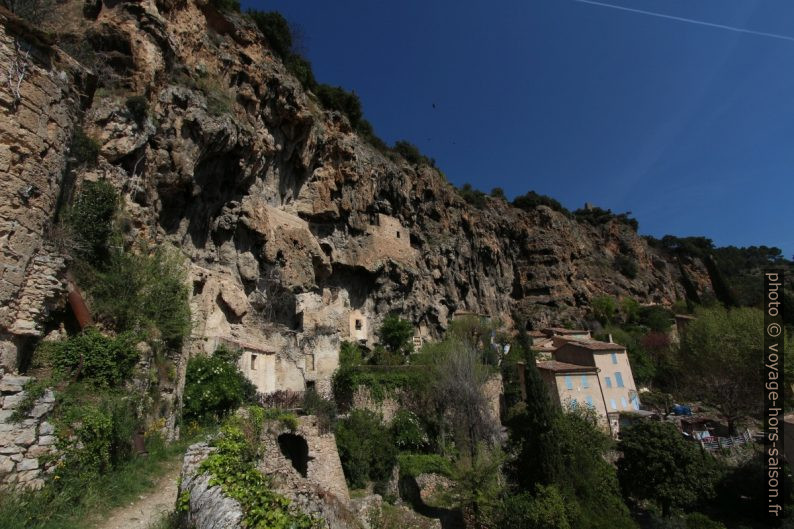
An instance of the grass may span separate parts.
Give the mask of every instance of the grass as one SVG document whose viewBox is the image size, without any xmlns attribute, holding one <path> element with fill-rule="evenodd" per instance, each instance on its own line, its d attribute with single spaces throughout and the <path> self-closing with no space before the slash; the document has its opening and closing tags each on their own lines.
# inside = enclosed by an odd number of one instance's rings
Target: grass
<svg viewBox="0 0 794 529">
<path fill-rule="evenodd" d="M 198 435 L 170 444 L 165 443 L 158 437 L 154 436 L 147 439 L 148 456 L 134 458 L 106 474 L 90 479 L 72 478 L 70 482 L 59 486 L 50 483 L 40 491 L 16 491 L 0 495 L 0 518 L 3 529 L 85 529 L 87 520 L 96 519 L 116 508 L 129 502 L 140 494 L 153 489 L 160 477 L 176 462 L 181 458 L 187 446 L 196 440 Z"/>
</svg>

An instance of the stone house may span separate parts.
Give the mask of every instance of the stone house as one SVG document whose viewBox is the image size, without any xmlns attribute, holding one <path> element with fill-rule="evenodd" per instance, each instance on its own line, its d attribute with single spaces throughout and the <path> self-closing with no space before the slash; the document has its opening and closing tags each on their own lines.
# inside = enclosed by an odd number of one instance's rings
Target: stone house
<svg viewBox="0 0 794 529">
<path fill-rule="evenodd" d="M 625 347 L 619 344 L 590 340 L 570 340 L 563 344 L 554 351 L 554 360 L 574 364 L 591 366 L 598 369 L 598 377 L 606 406 L 607 414 L 610 418 L 610 424 L 617 423 L 619 428 L 619 412 L 638 411 L 640 407 L 640 403 L 627 353 Z M 613 427 L 613 434 L 617 433 Z"/>
<path fill-rule="evenodd" d="M 552 360 L 538 362 L 537 366 L 544 381 L 555 404 L 563 410 L 574 409 L 580 406 L 587 406 L 593 408 L 605 427 L 607 426 L 607 410 L 598 375 L 599 369 L 595 366 L 571 364 Z"/>
</svg>

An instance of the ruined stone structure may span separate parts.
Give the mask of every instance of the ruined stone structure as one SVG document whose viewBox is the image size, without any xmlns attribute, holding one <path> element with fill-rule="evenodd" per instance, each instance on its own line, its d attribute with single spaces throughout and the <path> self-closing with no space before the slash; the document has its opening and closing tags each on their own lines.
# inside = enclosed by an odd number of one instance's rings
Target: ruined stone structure
<svg viewBox="0 0 794 529">
<path fill-rule="evenodd" d="M 260 440 L 264 455 L 258 466 L 259 471 L 271 478 L 272 488 L 286 497 L 300 510 L 323 520 L 329 529 L 357 529 L 363 527 L 350 505 L 350 498 L 336 447 L 334 435 L 319 428 L 315 416 L 299 417 L 297 428 L 293 431 L 274 421 L 267 422 Z M 199 443 L 190 447 L 184 457 L 180 483 L 180 492 L 189 491 L 190 498 L 187 524 L 195 524 L 196 529 L 241 528 L 242 512 L 239 503 L 225 496 L 218 486 L 209 487 L 209 475 L 197 473 L 200 464 L 214 450 L 205 443 Z"/>
<path fill-rule="evenodd" d="M 25 398 L 24 386 L 33 379 L 29 377 L 3 373 L 0 369 L 0 486 L 19 486 L 37 489 L 44 485 L 43 474 L 51 470 L 56 461 L 52 458 L 46 464 L 40 458 L 54 454 L 57 440 L 54 425 L 47 419 L 55 404 L 55 397 L 51 390 L 46 390 L 43 396 L 36 400 L 30 410 L 18 421 L 11 420 L 15 411 Z"/>
</svg>

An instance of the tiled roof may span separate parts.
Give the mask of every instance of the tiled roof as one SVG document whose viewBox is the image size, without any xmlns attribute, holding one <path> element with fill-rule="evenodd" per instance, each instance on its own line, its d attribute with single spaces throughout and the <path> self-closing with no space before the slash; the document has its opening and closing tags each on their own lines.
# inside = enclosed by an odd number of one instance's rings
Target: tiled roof
<svg viewBox="0 0 794 529">
<path fill-rule="evenodd" d="M 537 368 L 558 373 L 578 372 L 581 373 L 597 373 L 599 369 L 594 366 L 585 366 L 566 363 L 552 360 L 550 361 L 542 361 L 537 363 Z"/>
<path fill-rule="evenodd" d="M 552 333 L 558 335 L 570 335 L 587 334 L 590 332 L 582 329 L 575 330 L 577 329 L 570 329 L 559 327 L 550 327 L 542 330 L 547 334 Z"/>
<path fill-rule="evenodd" d="M 625 346 L 615 343 L 611 343 L 594 340 L 568 340 L 567 342 L 572 345 L 594 351 L 607 351 L 626 350 Z"/>
</svg>

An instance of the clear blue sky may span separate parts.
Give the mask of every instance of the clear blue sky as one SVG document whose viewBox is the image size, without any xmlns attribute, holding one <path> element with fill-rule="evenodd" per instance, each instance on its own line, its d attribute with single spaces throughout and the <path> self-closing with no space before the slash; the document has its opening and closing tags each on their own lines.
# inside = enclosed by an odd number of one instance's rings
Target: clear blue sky
<svg viewBox="0 0 794 529">
<path fill-rule="evenodd" d="M 787 36 L 788 40 L 658 17 L 569 0 L 479 1 L 288 0 L 248 2 L 243 7 L 279 11 L 303 32 L 302 47 L 319 81 L 352 89 L 361 97 L 365 114 L 385 142 L 406 138 L 435 160 L 453 184 L 468 182 L 485 191 L 499 185 L 510 197 L 532 190 L 554 197 L 573 210 L 587 202 L 618 212 L 631 210 L 644 234 L 705 235 L 720 245 L 768 245 L 781 247 L 790 259 L 794 251 L 794 1 L 785 0 L 602 0 L 611 4 L 732 27 Z"/>
</svg>

